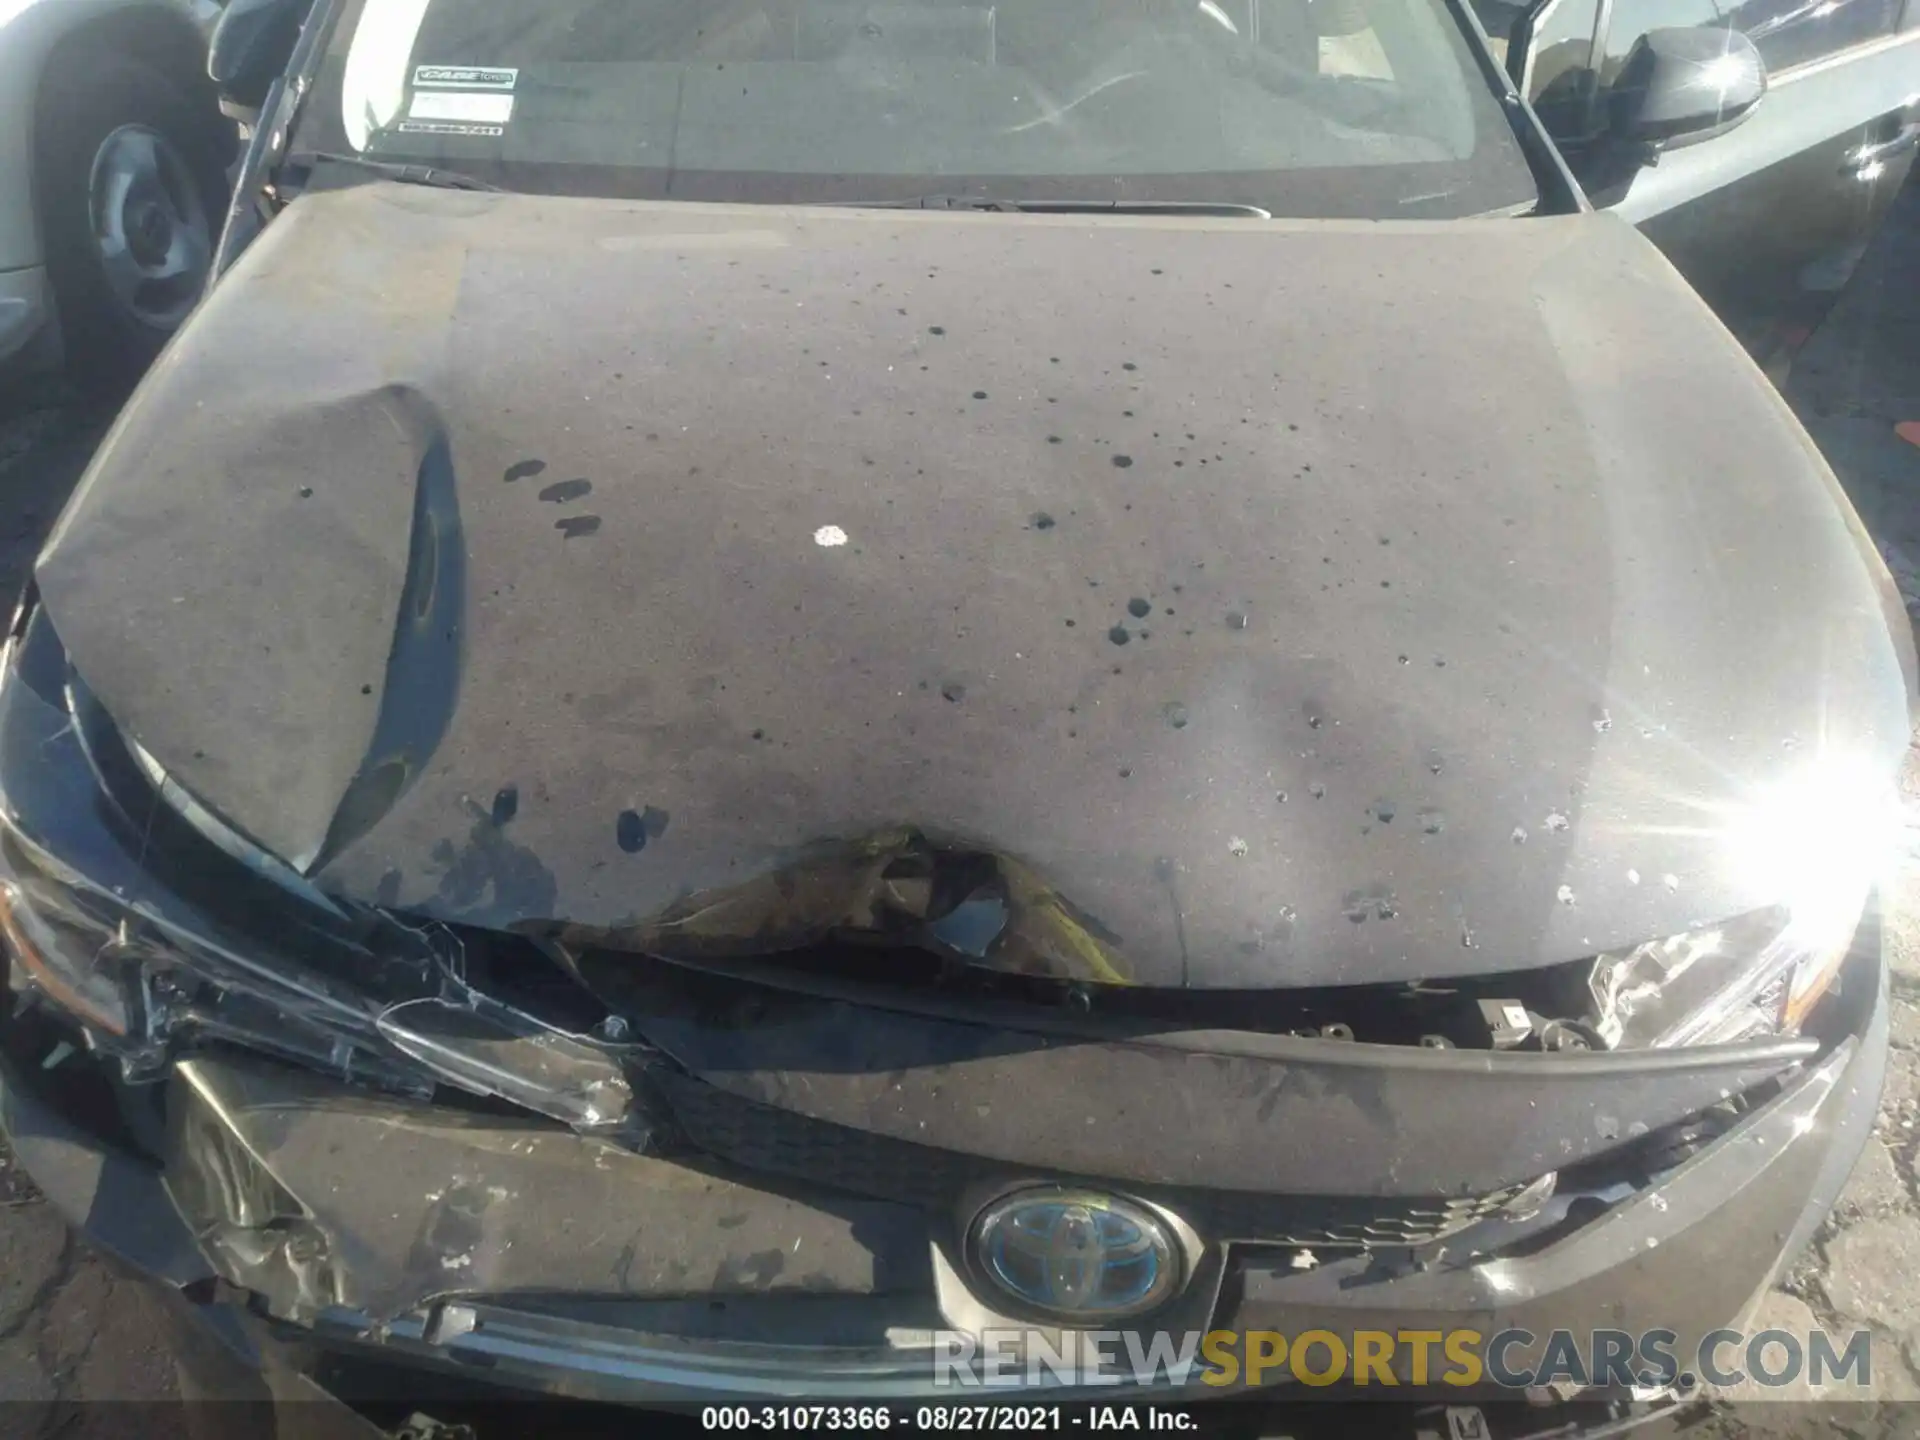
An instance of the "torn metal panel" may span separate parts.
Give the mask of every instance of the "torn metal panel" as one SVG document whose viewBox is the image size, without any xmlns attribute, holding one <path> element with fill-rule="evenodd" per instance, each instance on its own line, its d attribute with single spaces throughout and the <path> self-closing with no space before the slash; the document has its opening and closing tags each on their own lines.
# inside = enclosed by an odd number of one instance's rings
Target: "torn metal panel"
<svg viewBox="0 0 1920 1440">
<path fill-rule="evenodd" d="M 798 861 L 753 876 L 740 884 L 696 892 L 637 924 L 606 929 L 574 924 L 558 925 L 549 938 L 564 950 L 587 946 L 689 960 L 798 951 L 841 937 L 874 937 L 1015 973 L 1102 984 L 1129 983 L 1127 964 L 1114 937 L 1018 859 L 969 848 L 963 840 L 936 841 L 914 830 L 893 829 L 873 836 L 812 846 Z"/>
<path fill-rule="evenodd" d="M 512 1120 L 377 1099 L 302 1072 L 201 1056 L 178 1064 L 169 1093 L 168 1190 L 221 1275 L 266 1297 L 273 1314 L 306 1320 L 333 1306 L 391 1318 L 439 1297 L 533 1292 L 636 1297 L 814 1294 L 870 1295 L 925 1288 L 929 1259 L 926 1223 L 918 1212 L 875 1202 L 758 1188 L 695 1164 L 642 1157 L 611 1142 Z"/>
<path fill-rule="evenodd" d="M 956 1014 L 866 1006 L 743 987 L 736 1005 L 656 1007 L 634 1017 L 639 1031 L 705 1085 L 669 1079 L 665 1091 L 689 1136 L 743 1163 L 781 1168 L 784 1157 L 812 1150 L 858 1169 L 868 1135 L 925 1148 L 930 1172 L 956 1157 L 981 1157 L 1032 1173 L 1101 1176 L 1139 1183 L 1294 1196 L 1456 1196 L 1522 1183 L 1609 1152 L 1794 1068 L 1819 1050 L 1810 1038 L 1690 1050 L 1568 1054 L 1501 1054 L 1191 1030 L 1110 1039 L 1069 1021 L 1025 1027 L 969 1022 Z M 1301 1143 L 1247 1144 L 1252 1135 L 1311 1138 Z"/>
<path fill-rule="evenodd" d="M 496 928 L 549 921 L 740 949 L 876 897 L 913 915 L 913 884 L 884 895 L 862 846 L 903 830 L 994 866 L 1047 917 L 1035 938 L 995 929 L 992 903 L 932 913 L 935 946 L 981 963 L 1153 986 L 1238 987 L 1355 983 L 1522 969 L 1623 947 L 1777 902 L 1734 841 L 1748 795 L 1831 753 L 1891 776 L 1908 739 L 1905 641 L 1887 628 L 1884 573 L 1791 418 L 1653 249 L 1606 216 L 1383 225 L 734 208 L 432 191 L 375 184 L 296 200 L 225 278 L 111 437 L 36 571 L 52 619 L 108 711 L 184 790 L 336 895 Z M 407 699 L 392 668 L 427 457 L 459 522 L 458 616 L 420 640 L 436 656 L 458 644 L 457 685 Z M 385 761 L 384 695 L 430 722 L 398 785 Z"/>
</svg>

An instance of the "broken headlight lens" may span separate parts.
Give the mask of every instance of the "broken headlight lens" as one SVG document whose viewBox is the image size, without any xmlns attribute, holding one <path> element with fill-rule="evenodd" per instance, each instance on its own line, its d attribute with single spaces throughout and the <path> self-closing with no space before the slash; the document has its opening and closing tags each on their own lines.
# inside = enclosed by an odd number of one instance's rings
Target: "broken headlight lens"
<svg viewBox="0 0 1920 1440">
<path fill-rule="evenodd" d="M 1826 759 L 1814 764 L 1730 816 L 1724 831 L 1724 853 L 1747 882 L 1781 898 L 1780 903 L 1725 922 L 1597 957 L 1589 978 L 1598 1030 L 1613 1048 L 1659 1048 L 1726 1043 L 1756 1036 L 1794 1033 L 1831 985 L 1849 951 L 1867 900 L 1894 851 L 1903 820 L 1887 778 L 1870 767 Z"/>
<path fill-rule="evenodd" d="M 157 760 L 120 735 L 73 671 L 43 614 L 34 614 L 0 653 L 0 934 L 6 945 L 8 988 L 77 1020 L 86 1045 L 118 1061 L 127 1080 L 158 1079 L 175 1055 L 213 1041 L 237 1045 L 383 1088 L 425 1096 L 439 1083 L 508 1100 L 581 1129 L 632 1131 L 640 1122 L 621 1055 L 466 985 L 463 944 L 444 927 L 411 925 L 376 909 L 340 905 L 234 830 L 169 776 Z"/>
<path fill-rule="evenodd" d="M 1830 983 L 1851 941 L 1853 925 L 1821 937 L 1796 928 L 1784 907 L 1773 907 L 1714 926 L 1604 955 L 1595 959 L 1590 980 L 1600 1036 L 1613 1048 L 1662 1048 L 1731 1042 L 1762 1035 L 1792 1033 Z"/>
</svg>

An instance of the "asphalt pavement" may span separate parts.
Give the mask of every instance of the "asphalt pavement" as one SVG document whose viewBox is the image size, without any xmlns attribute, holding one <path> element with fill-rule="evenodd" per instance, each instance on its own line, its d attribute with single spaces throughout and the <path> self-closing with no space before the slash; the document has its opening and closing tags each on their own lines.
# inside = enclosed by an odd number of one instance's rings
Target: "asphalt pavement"
<svg viewBox="0 0 1920 1440">
<path fill-rule="evenodd" d="M 1893 1063 L 1877 1130 L 1832 1221 L 1784 1284 L 1764 1305 L 1758 1323 L 1795 1331 L 1873 1329 L 1875 1407 L 1837 1410 L 1753 1405 L 1708 1423 L 1708 1431 L 1864 1440 L 1920 1434 L 1920 1332 L 1920 929 L 1920 847 L 1901 859 L 1886 926 L 1893 969 Z M 0 1146 L 0 1440 L 66 1440 L 100 1430 L 101 1402 L 122 1402 L 121 1417 L 176 1394 L 172 1365 L 147 1297 L 76 1242 Z M 1787 382 L 1787 395 L 1832 463 L 1906 594 L 1910 613 L 1920 618 L 1920 372 L 1920 181 L 1910 185 L 1825 326 L 1807 345 Z M 17 594 L 37 547 L 111 417 L 52 383 L 0 397 L 0 596 Z M 1905 786 L 1910 812 L 1920 825 L 1920 751 L 1911 751 Z"/>
</svg>

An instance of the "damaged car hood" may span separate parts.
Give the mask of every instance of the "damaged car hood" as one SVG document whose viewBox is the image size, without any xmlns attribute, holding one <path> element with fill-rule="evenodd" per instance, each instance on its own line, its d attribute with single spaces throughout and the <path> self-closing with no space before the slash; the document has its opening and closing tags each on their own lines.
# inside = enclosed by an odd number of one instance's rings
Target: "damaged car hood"
<svg viewBox="0 0 1920 1440">
<path fill-rule="evenodd" d="M 1891 773 L 1906 742 L 1911 648 L 1890 629 L 1887 578 L 1824 465 L 1773 390 L 1650 245 L 1607 216 L 1386 225 L 724 208 L 455 193 L 373 185 L 296 201 L 220 284 L 124 413 L 36 566 L 40 593 L 76 667 L 134 742 L 208 809 L 339 896 L 496 928 L 540 921 L 665 955 L 750 954 L 877 930 L 1001 966 L 1085 979 L 1213 987 L 1346 983 L 1518 969 L 1675 932 L 1778 900 L 1737 839 L 1774 785 L 1837 758 Z"/>
</svg>

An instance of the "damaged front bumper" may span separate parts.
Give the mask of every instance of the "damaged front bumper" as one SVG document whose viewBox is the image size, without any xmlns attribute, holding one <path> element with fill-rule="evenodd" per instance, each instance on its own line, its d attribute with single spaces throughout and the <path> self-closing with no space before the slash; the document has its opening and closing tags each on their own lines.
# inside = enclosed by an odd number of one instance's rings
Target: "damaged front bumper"
<svg viewBox="0 0 1920 1440">
<path fill-rule="evenodd" d="M 20 1160 L 86 1237 L 176 1292 L 178 1307 L 234 1337 L 265 1367 L 312 1378 L 322 1355 L 354 1354 L 517 1389 L 609 1401 L 957 1397 L 937 1376 L 938 1334 L 992 1324 L 968 1286 L 949 1216 L 755 1173 L 699 1153 L 660 1158 L 540 1122 L 370 1094 L 288 1066 L 208 1055 L 177 1062 L 167 1083 L 167 1123 L 158 1164 L 126 1154 L 61 1112 L 31 1057 L 10 1051 L 1 1118 Z M 1495 1216 L 1458 1235 L 1460 1259 L 1401 1264 L 1412 1248 L 1356 1244 L 1303 1271 L 1293 1245 L 1209 1243 L 1210 1269 L 1175 1307 L 1140 1329 L 1385 1330 L 1671 1328 L 1683 1355 L 1705 1332 L 1740 1318 L 1829 1208 L 1870 1126 L 1887 1050 L 1884 995 L 1862 1011 L 1860 1030 L 1652 1183 L 1560 1194 L 1530 1220 Z"/>
</svg>

